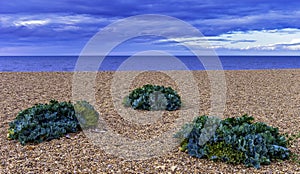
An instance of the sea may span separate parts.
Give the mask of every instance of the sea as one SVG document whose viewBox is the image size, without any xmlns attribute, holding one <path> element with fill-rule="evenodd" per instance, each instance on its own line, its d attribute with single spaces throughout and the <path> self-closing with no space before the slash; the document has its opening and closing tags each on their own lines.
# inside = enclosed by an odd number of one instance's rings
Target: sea
<svg viewBox="0 0 300 174">
<path fill-rule="evenodd" d="M 76 65 L 78 65 L 78 56 L 0 56 L 0 72 L 72 72 L 76 70 Z M 218 56 L 216 60 L 218 65 L 216 69 L 231 70 L 251 70 L 274 69 L 300 69 L 300 56 Z M 125 63 L 131 56 L 106 56 L 103 60 L 99 67 L 98 71 L 116 71 L 120 69 L 121 65 Z M 202 64 L 196 56 L 176 56 L 176 60 L 184 64 L 188 70 L 205 70 L 208 68 Z M 162 56 L 158 59 L 154 57 L 143 58 L 134 60 L 140 60 L 141 62 L 150 61 L 155 59 L 156 65 L 167 64 L 166 66 L 168 66 L 169 59 L 164 59 Z M 138 63 L 134 66 L 140 66 L 142 63 Z"/>
</svg>

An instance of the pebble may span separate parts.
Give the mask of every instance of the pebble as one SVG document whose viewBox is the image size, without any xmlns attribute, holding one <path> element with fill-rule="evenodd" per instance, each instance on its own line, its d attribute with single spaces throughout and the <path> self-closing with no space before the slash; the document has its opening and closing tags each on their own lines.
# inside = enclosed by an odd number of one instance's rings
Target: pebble
<svg viewBox="0 0 300 174">
<path fill-rule="evenodd" d="M 12 120 L 20 110 L 30 107 L 36 102 L 45 103 L 53 98 L 60 101 L 67 101 L 72 99 L 72 73 L 53 72 L 17 73 L 6 73 L 0 72 L 0 100 L 0 125 L 0 145 L 1 173 L 84 173 L 124 173 L 128 172 L 133 173 L 231 173 L 300 173 L 300 164 L 296 164 L 291 161 L 274 162 L 260 169 L 248 168 L 242 165 L 235 166 L 219 162 L 215 162 L 191 157 L 185 153 L 176 151 L 142 161 L 126 161 L 111 154 L 106 153 L 99 147 L 93 144 L 82 132 L 69 136 L 32 146 L 22 146 L 16 141 L 10 141 L 6 139 L 6 135 L 8 127 L 8 120 Z M 245 112 L 251 115 L 255 112 L 254 119 L 279 127 L 284 133 L 292 133 L 299 129 L 300 122 L 299 115 L 300 100 L 299 96 L 300 86 L 300 70 L 261 70 L 257 71 L 225 71 L 227 87 L 225 116 L 239 116 Z M 131 125 L 117 115 L 117 111 L 112 111 L 113 105 L 109 93 L 113 72 L 102 72 L 97 77 L 96 96 L 99 104 L 98 108 L 108 121 L 108 125 L 112 127 L 114 131 L 134 139 L 146 139 L 169 129 L 175 119 L 167 113 L 162 121 L 149 126 Z M 193 72 L 201 94 L 200 100 L 199 114 L 209 113 L 210 105 L 210 83 L 205 71 Z M 132 81 L 131 89 L 147 83 L 155 83 L 178 88 L 170 77 L 160 74 L 142 73 Z M 292 150 L 300 154 L 300 141 L 292 146 Z"/>
</svg>

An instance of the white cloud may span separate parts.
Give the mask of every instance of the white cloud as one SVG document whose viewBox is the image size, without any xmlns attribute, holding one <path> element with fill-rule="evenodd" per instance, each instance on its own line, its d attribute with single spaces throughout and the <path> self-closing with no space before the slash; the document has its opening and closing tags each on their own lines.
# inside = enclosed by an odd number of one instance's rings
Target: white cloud
<svg viewBox="0 0 300 174">
<path fill-rule="evenodd" d="M 32 28 L 38 26 L 45 25 L 51 22 L 50 21 L 49 19 L 42 19 L 44 20 L 40 19 L 42 20 L 17 20 L 12 23 L 16 26 L 25 26 L 29 28 Z"/>
<path fill-rule="evenodd" d="M 62 30 L 66 30 L 71 29 L 69 30 L 79 29 L 74 26 L 88 24 L 94 24 L 109 23 L 115 20 L 116 19 L 110 18 L 105 18 L 87 15 L 80 15 L 58 14 L 54 14 L 32 15 L 24 15 L 12 14 L 10 15 L 4 15 L 0 16 L 0 26 L 7 27 L 16 27 L 25 26 L 29 28 L 33 28 L 41 26 L 50 25 L 55 25 L 55 27 L 59 27 L 61 31 Z"/>
<path fill-rule="evenodd" d="M 290 50 L 300 50 L 300 45 L 292 45 L 288 46 L 284 46 L 283 48 Z"/>
<path fill-rule="evenodd" d="M 53 18 L 59 23 L 62 23 L 70 25 L 73 25 L 83 23 L 97 23 L 108 22 L 112 22 L 113 20 L 114 19 L 110 19 L 98 17 L 86 15 L 67 15 L 63 16 L 57 16 Z"/>
<path fill-rule="evenodd" d="M 192 45 L 198 45 L 205 46 L 205 44 L 208 48 L 212 48 L 216 49 L 219 48 L 226 49 L 249 50 L 300 50 L 300 29 L 290 28 L 284 28 L 286 29 L 274 30 L 254 30 L 245 32 L 239 31 L 224 34 L 217 36 L 209 36 L 205 38 L 207 39 L 202 38 L 192 37 L 183 38 L 163 39 L 158 42 L 166 43 L 172 41 L 172 40 L 181 43 Z M 210 44 L 206 44 L 208 39 Z"/>
</svg>

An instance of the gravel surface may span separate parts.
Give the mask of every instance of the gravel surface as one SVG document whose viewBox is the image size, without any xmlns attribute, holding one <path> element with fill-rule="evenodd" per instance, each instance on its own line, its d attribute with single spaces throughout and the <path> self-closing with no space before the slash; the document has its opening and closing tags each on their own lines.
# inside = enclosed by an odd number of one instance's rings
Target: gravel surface
<svg viewBox="0 0 300 174">
<path fill-rule="evenodd" d="M 47 103 L 51 99 L 62 101 L 72 100 L 72 83 L 73 73 L 67 72 L 0 72 L 0 153 L 0 173 L 300 173 L 300 165 L 290 160 L 278 162 L 274 162 L 270 165 L 264 166 L 260 169 L 247 168 L 242 165 L 235 166 L 223 163 L 194 158 L 182 152 L 175 146 L 163 154 L 143 160 L 126 160 L 117 156 L 113 153 L 109 153 L 103 148 L 95 143 L 87 136 L 89 132 L 80 132 L 47 142 L 22 146 L 19 142 L 6 140 L 6 136 L 9 122 L 13 120 L 18 112 L 37 103 Z M 226 88 L 226 103 L 224 112 L 222 117 L 240 116 L 246 113 L 255 117 L 255 121 L 261 121 L 273 126 L 279 127 L 281 133 L 294 133 L 300 131 L 300 69 L 295 70 L 270 70 L 240 71 L 225 71 Z M 95 107 L 107 124 L 107 128 L 121 135 L 138 141 L 154 138 L 170 129 L 174 126 L 176 119 L 180 118 L 180 111 L 164 112 L 153 123 L 141 124 L 136 123 L 120 116 L 125 111 L 133 116 L 140 115 L 148 115 L 150 112 L 136 111 L 118 105 L 124 95 L 128 94 L 128 90 L 117 94 L 113 93 L 113 86 L 122 86 L 122 79 L 118 79 L 114 82 L 114 72 L 102 72 L 97 74 L 96 87 L 96 102 Z M 211 107 L 211 90 L 208 75 L 203 71 L 193 71 L 194 76 L 200 97 L 197 98 L 195 91 L 184 91 L 180 86 L 190 85 L 186 74 L 182 72 L 174 72 L 176 79 L 172 78 L 161 72 L 145 72 L 136 76 L 128 86 L 130 90 L 148 83 L 169 86 L 177 90 L 182 97 L 184 104 L 182 108 L 183 113 L 189 113 L 190 108 L 197 109 L 197 115 L 209 114 Z M 300 155 L 299 140 L 290 149 Z M 124 79 L 137 72 L 124 72 Z M 96 134 L 101 132 L 101 127 L 100 130 L 90 130 Z M 179 78 L 187 81 L 177 84 Z M 114 99 L 111 94 L 115 95 Z"/>
</svg>

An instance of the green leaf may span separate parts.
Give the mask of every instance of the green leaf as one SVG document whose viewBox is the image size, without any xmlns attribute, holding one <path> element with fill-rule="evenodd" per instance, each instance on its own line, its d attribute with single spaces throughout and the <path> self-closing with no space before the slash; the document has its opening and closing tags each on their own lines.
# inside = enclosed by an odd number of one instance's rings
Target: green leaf
<svg viewBox="0 0 300 174">
<path fill-rule="evenodd" d="M 19 112 L 16 117 L 13 121 L 9 123 L 8 138 L 17 140 L 23 145 L 30 142 L 35 143 L 39 143 L 43 141 L 58 138 L 69 132 L 75 132 L 80 129 L 78 121 L 75 115 L 74 108 L 71 102 L 59 102 L 55 100 L 51 100 L 49 103 L 43 104 L 36 104 L 32 107 Z"/>
<path fill-rule="evenodd" d="M 132 91 L 129 95 L 124 98 L 123 103 L 126 106 L 130 106 L 135 109 L 146 110 L 166 110 L 171 111 L 179 109 L 181 106 L 181 100 L 179 95 L 171 87 L 167 87 L 148 84 L 145 85 Z"/>
<path fill-rule="evenodd" d="M 287 141 L 284 136 L 280 134 L 278 129 L 261 122 L 253 123 L 254 118 L 244 114 L 242 117 L 233 117 L 218 121 L 211 119 L 213 117 L 203 116 L 195 118 L 193 122 L 188 124 L 189 126 L 184 126 L 178 133 L 177 138 L 181 138 L 181 148 L 187 151 L 192 156 L 210 159 L 216 161 L 220 160 L 229 163 L 238 164 L 243 163 L 247 166 L 251 166 L 259 169 L 261 164 L 265 165 L 270 164 L 271 161 L 278 159 L 282 160 L 289 159 L 291 154 L 287 147 Z M 214 131 L 213 125 L 218 125 L 217 129 Z M 214 136 L 210 134 L 214 132 Z M 210 137 L 210 140 L 205 138 Z M 207 142 L 204 144 L 201 142 Z"/>
</svg>

